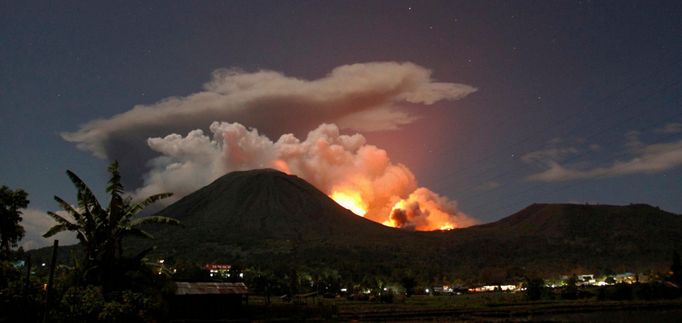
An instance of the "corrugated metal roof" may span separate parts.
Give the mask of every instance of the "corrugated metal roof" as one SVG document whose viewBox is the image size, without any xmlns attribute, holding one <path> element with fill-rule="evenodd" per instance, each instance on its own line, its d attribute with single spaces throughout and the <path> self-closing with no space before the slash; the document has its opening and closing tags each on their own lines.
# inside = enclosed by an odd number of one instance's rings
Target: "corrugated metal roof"
<svg viewBox="0 0 682 323">
<path fill-rule="evenodd" d="M 175 295 L 194 295 L 217 294 L 248 294 L 248 289 L 244 283 L 208 282 L 176 282 L 176 288 Z"/>
</svg>

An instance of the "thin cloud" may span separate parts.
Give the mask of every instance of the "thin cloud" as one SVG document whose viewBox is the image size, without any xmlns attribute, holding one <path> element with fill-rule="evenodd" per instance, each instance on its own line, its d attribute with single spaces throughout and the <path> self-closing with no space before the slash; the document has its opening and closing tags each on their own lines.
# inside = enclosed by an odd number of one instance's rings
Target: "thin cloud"
<svg viewBox="0 0 682 323">
<path fill-rule="evenodd" d="M 502 186 L 503 185 L 499 182 L 495 181 L 489 181 L 480 185 L 475 188 L 476 191 L 488 191 L 493 190 Z"/>
<path fill-rule="evenodd" d="M 53 226 L 57 224 L 51 217 L 47 215 L 46 211 L 32 208 L 21 210 L 23 211 L 22 220 L 21 224 L 25 230 L 25 235 L 19 244 L 25 250 L 35 249 L 52 245 L 53 240 L 59 240 L 60 245 L 69 245 L 78 243 L 75 233 L 71 232 L 61 232 L 49 238 L 44 238 L 42 235 L 48 231 Z M 61 215 L 65 215 L 65 212 L 60 211 L 56 212 Z"/>
<path fill-rule="evenodd" d="M 669 123 L 664 126 L 660 128 L 655 130 L 655 132 L 665 134 L 669 134 L 682 133 L 682 123 Z"/>
<path fill-rule="evenodd" d="M 574 147 L 561 149 L 555 148 L 528 153 L 522 158 L 525 162 L 543 166 L 545 170 L 528 176 L 527 179 L 532 181 L 555 182 L 596 178 L 615 177 L 636 174 L 651 174 L 658 173 L 682 166 L 682 140 L 664 143 L 651 144 L 647 145 L 641 142 L 637 132 L 629 132 L 626 137 L 626 146 L 631 151 L 631 156 L 624 160 L 615 160 L 605 166 L 570 166 L 562 163 L 566 156 L 580 152 Z"/>
</svg>

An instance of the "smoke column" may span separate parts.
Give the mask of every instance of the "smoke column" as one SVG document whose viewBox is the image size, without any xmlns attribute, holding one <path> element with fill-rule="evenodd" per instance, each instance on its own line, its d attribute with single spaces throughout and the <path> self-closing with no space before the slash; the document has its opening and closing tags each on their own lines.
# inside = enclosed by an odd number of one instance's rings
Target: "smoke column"
<svg viewBox="0 0 682 323">
<path fill-rule="evenodd" d="M 213 122 L 210 126 L 211 137 L 200 130 L 192 130 L 185 136 L 174 134 L 163 137 L 148 138 L 147 143 L 152 150 L 162 154 L 148 162 L 151 170 L 144 175 L 144 185 L 135 193 L 142 196 L 165 191 L 175 192 L 175 200 L 188 194 L 229 172 L 261 168 L 273 168 L 303 178 L 356 214 L 386 225 L 414 230 L 426 230 L 449 229 L 468 226 L 477 223 L 474 219 L 459 211 L 455 202 L 418 185 L 414 175 L 404 164 L 392 163 L 386 151 L 368 143 L 361 134 L 343 135 L 335 124 L 323 124 L 308 133 L 303 141 L 290 134 L 285 134 L 274 142 L 254 129 L 249 129 L 238 123 Z"/>
</svg>

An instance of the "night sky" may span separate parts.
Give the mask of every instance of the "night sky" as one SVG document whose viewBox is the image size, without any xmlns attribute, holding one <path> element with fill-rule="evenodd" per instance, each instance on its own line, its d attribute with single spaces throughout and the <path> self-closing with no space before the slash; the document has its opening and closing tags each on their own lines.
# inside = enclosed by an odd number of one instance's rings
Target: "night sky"
<svg viewBox="0 0 682 323">
<path fill-rule="evenodd" d="M 394 130 L 341 129 L 342 134 L 362 133 L 368 143 L 385 150 L 393 163 L 404 163 L 414 174 L 419 185 L 457 202 L 459 210 L 483 223 L 497 220 L 535 202 L 559 202 L 616 204 L 647 203 L 675 213 L 682 211 L 682 1 L 393 1 L 229 1 L 61 2 L 5 1 L 0 4 L 0 147 L 0 184 L 28 191 L 31 202 L 29 214 L 58 209 L 51 196 L 59 195 L 73 202 L 75 193 L 64 171 L 71 168 L 98 192 L 105 188 L 107 161 L 63 138 L 61 133 L 73 133 L 92 120 L 107 119 L 141 105 L 152 105 L 172 97 L 182 98 L 204 90 L 214 71 L 225 67 L 251 74 L 260 70 L 275 71 L 289 77 L 311 81 L 322 78 L 341 65 L 375 62 L 409 62 L 430 71 L 433 81 L 466 85 L 477 90 L 460 98 L 437 100 L 431 104 L 398 101 L 395 108 L 414 117 Z M 143 145 L 127 151 L 129 136 L 114 151 L 123 163 L 123 174 L 131 191 L 140 186 L 150 158 L 159 156 Z M 287 131 L 302 139 L 326 117 L 312 118 L 294 114 L 270 128 L 251 124 L 248 111 L 245 118 L 213 121 L 239 122 L 275 140 Z M 173 132 L 186 136 L 189 130 L 201 128 L 208 134 L 210 121 L 196 126 L 151 134 L 161 138 Z M 29 237 L 40 224 L 28 225 Z"/>
</svg>

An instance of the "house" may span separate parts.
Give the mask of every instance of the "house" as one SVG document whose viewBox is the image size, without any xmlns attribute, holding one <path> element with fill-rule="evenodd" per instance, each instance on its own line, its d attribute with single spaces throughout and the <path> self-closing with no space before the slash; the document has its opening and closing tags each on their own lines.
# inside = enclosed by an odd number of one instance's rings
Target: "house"
<svg viewBox="0 0 682 323">
<path fill-rule="evenodd" d="M 209 319 L 225 317 L 229 317 L 231 313 L 238 311 L 243 303 L 248 305 L 248 289 L 244 283 L 210 282 L 176 282 L 176 290 L 170 302 L 171 317 L 176 318 L 194 318 Z"/>
</svg>

